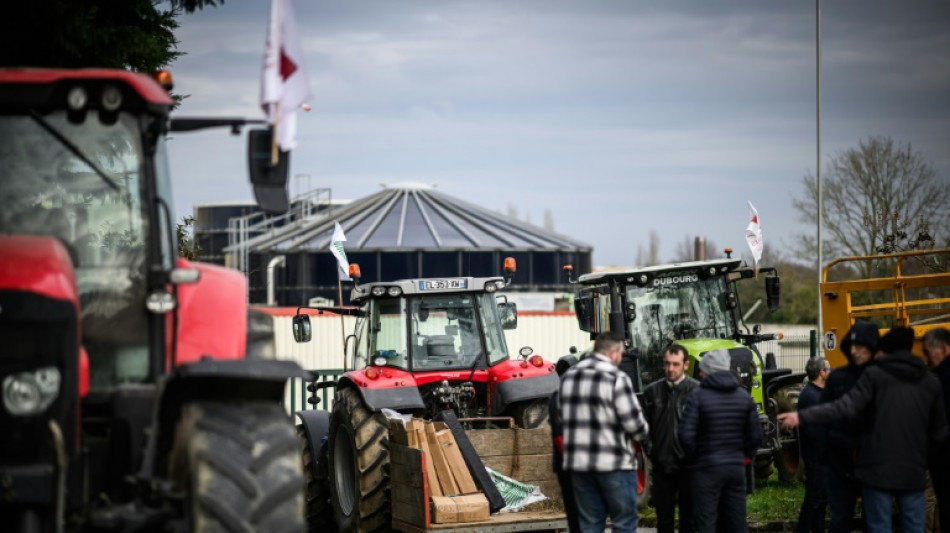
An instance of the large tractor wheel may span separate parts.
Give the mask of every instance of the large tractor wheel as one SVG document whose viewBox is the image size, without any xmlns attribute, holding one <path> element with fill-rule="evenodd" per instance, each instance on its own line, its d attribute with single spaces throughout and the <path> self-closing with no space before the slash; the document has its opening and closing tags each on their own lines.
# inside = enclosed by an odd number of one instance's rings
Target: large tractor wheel
<svg viewBox="0 0 950 533">
<path fill-rule="evenodd" d="M 776 452 L 774 460 L 779 480 L 784 483 L 790 483 L 794 481 L 800 481 L 803 477 L 803 465 L 800 459 L 799 446 L 797 442 L 793 442 L 784 445 L 781 450 Z"/>
<path fill-rule="evenodd" d="M 779 432 L 779 437 L 783 443 L 781 449 L 777 450 L 774 456 L 775 467 L 778 472 L 779 480 L 785 483 L 801 480 L 803 471 L 800 467 L 801 466 L 797 431 L 786 432 L 780 429 L 775 429 Z M 775 391 L 772 396 L 779 413 L 792 412 L 796 410 L 799 396 L 803 388 L 802 384 L 796 383 L 783 386 Z"/>
<path fill-rule="evenodd" d="M 549 423 L 549 398 L 541 398 L 519 402 L 509 406 L 508 411 L 518 426 L 524 429 L 531 429 L 543 427 Z"/>
<path fill-rule="evenodd" d="M 185 489 L 185 508 L 188 530 L 195 532 L 304 531 L 304 488 L 301 464 L 293 424 L 279 405 L 270 403 L 227 404 L 212 402 L 185 404 L 176 431 L 174 446 L 169 461 L 169 475 Z"/>
<path fill-rule="evenodd" d="M 647 455 L 644 451 L 640 442 L 635 442 L 635 456 L 637 463 L 637 507 L 642 510 L 648 508 L 651 502 L 651 464 Z"/>
<path fill-rule="evenodd" d="M 312 457 L 310 444 L 302 426 L 298 425 L 297 430 L 298 440 L 300 446 L 306 489 L 305 503 L 307 530 L 312 533 L 318 533 L 328 531 L 334 531 L 336 527 L 334 521 L 329 485 L 325 479 L 317 479 L 314 475 L 314 464 L 318 458 Z M 324 462 L 327 457 L 323 457 Z"/>
<path fill-rule="evenodd" d="M 389 458 L 389 422 L 382 414 L 370 411 L 364 403 L 358 391 L 352 388 L 344 388 L 338 392 L 331 417 L 329 435 L 330 487 L 335 518 L 339 531 L 347 533 L 368 533 L 390 529 Z"/>
</svg>

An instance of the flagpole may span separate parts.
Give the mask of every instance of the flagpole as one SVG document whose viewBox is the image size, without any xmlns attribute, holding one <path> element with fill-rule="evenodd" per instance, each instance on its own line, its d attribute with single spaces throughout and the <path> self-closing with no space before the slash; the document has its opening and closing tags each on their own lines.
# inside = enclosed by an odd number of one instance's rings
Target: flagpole
<svg viewBox="0 0 950 533">
<path fill-rule="evenodd" d="M 278 129 L 276 125 L 279 121 L 279 114 L 280 110 L 279 106 L 279 102 L 274 102 L 273 107 L 275 122 L 271 129 L 272 136 L 271 159 L 271 165 L 275 167 L 277 166 L 279 161 L 278 142 L 277 135 L 278 137 Z"/>
<path fill-rule="evenodd" d="M 344 315 L 342 311 L 343 304 L 342 297 L 342 281 L 338 278 L 338 304 L 341 309 L 340 315 L 341 323 L 341 332 L 343 343 L 343 353 L 344 359 L 343 368 L 346 369 L 346 334 L 344 320 Z"/>
</svg>

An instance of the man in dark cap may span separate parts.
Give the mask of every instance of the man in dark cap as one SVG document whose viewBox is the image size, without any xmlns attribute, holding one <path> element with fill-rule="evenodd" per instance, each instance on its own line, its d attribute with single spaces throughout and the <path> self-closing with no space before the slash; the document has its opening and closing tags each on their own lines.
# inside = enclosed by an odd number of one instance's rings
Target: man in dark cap
<svg viewBox="0 0 950 533">
<path fill-rule="evenodd" d="M 719 349 L 705 353 L 699 364 L 703 379 L 698 388 L 688 395 L 678 427 L 678 436 L 680 444 L 693 471 L 692 480 L 695 529 L 696 533 L 713 533 L 720 530 L 735 533 L 749 532 L 746 517 L 746 486 L 745 465 L 754 455 L 762 441 L 761 428 L 755 404 L 748 392 L 741 388 L 735 375 L 730 371 L 731 359 L 727 350 Z"/>
<path fill-rule="evenodd" d="M 854 456 L 860 443 L 861 425 L 856 421 L 851 423 L 837 423 L 827 427 L 825 460 L 829 467 L 826 472 L 826 478 L 830 518 L 829 533 L 849 533 L 854 529 L 853 518 L 856 503 L 861 493 L 861 484 L 854 477 Z M 831 372 L 820 395 L 820 404 L 830 403 L 845 395 L 855 384 L 871 361 L 879 340 L 878 328 L 873 324 L 866 322 L 856 322 L 842 339 L 840 348 L 848 361 L 847 365 L 838 368 Z"/>
<path fill-rule="evenodd" d="M 782 427 L 787 429 L 797 426 L 800 420 L 805 425 L 837 422 L 843 420 L 864 421 L 860 453 L 855 463 L 855 476 L 863 485 L 862 496 L 865 516 L 869 532 L 891 531 L 892 517 L 892 504 L 895 500 L 900 513 L 902 532 L 923 532 L 925 509 L 924 492 L 929 453 L 945 445 L 948 433 L 939 381 L 926 368 L 922 360 L 911 354 L 914 338 L 913 330 L 895 327 L 880 339 L 878 347 L 887 353 L 875 366 L 868 368 L 848 394 L 832 403 L 819 405 L 799 412 L 780 415 Z"/>
</svg>

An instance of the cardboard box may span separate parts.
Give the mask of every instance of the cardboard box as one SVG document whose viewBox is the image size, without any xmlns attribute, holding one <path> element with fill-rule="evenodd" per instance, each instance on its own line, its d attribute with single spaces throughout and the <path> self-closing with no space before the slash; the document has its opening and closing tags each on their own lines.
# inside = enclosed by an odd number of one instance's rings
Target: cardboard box
<svg viewBox="0 0 950 533">
<path fill-rule="evenodd" d="M 488 501 L 482 493 L 465 495 L 432 497 L 431 502 L 432 511 L 431 515 L 433 523 L 461 523 L 483 521 L 488 520 L 490 516 Z"/>
</svg>

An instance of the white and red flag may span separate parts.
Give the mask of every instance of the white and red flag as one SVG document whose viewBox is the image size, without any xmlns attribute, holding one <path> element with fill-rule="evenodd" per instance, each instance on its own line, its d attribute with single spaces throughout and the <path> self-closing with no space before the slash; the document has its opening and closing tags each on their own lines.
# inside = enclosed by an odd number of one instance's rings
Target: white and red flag
<svg viewBox="0 0 950 533">
<path fill-rule="evenodd" d="M 746 239 L 752 253 L 754 265 L 757 265 L 761 259 L 763 251 L 763 237 L 758 212 L 749 201 L 750 217 L 750 221 L 746 229 Z"/>
<path fill-rule="evenodd" d="M 261 89 L 261 105 L 269 121 L 274 127 L 277 143 L 281 150 L 288 151 L 296 145 L 296 112 L 311 96 L 310 82 L 303 64 L 303 56 L 294 15 L 290 0 L 272 0 L 270 18 L 264 55 Z"/>
</svg>

